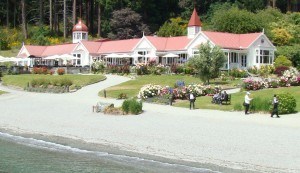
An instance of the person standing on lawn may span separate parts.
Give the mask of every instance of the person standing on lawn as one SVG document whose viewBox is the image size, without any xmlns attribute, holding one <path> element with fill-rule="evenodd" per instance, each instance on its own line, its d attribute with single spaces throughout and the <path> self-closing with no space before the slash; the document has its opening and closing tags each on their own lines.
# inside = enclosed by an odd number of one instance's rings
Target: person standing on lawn
<svg viewBox="0 0 300 173">
<path fill-rule="evenodd" d="M 272 119 L 275 114 L 276 114 L 277 118 L 281 118 L 280 117 L 278 114 L 278 106 L 279 102 L 276 93 L 273 98 L 272 105 L 273 103 L 273 109 L 271 115 Z"/>
<path fill-rule="evenodd" d="M 196 99 L 194 94 L 192 93 L 190 93 L 189 97 L 190 105 L 190 109 L 193 109 L 191 108 L 195 109 L 195 99 Z"/>
<path fill-rule="evenodd" d="M 250 103 L 252 99 L 251 97 L 250 99 L 250 92 L 247 92 L 245 96 L 244 102 L 245 110 L 245 115 L 249 114 L 249 113 L 248 110 L 249 112 Z"/>
</svg>

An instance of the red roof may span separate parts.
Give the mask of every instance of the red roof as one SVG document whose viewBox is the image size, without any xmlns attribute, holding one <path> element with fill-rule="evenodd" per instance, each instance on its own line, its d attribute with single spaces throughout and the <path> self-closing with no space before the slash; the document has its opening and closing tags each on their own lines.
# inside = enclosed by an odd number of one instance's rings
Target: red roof
<svg viewBox="0 0 300 173">
<path fill-rule="evenodd" d="M 38 46 L 28 45 L 24 45 L 24 46 L 27 50 L 29 52 L 30 56 L 41 57 L 44 51 L 47 47 L 48 46 Z"/>
<path fill-rule="evenodd" d="M 171 37 L 162 37 L 150 36 L 146 36 L 146 37 L 157 50 L 160 51 L 178 50 L 184 50 L 184 49 L 186 46 L 191 40 L 190 38 L 189 40 L 187 36 Z"/>
<path fill-rule="evenodd" d="M 257 33 L 239 34 L 227 33 L 217 32 L 205 31 L 201 31 L 215 44 L 223 48 L 240 49 L 244 49 L 249 47 L 262 33 Z"/>
<path fill-rule="evenodd" d="M 88 32 L 88 30 L 87 26 L 83 23 L 82 22 L 80 19 L 79 22 L 74 26 L 72 31 L 74 32 L 75 31 L 83 31 Z"/>
<path fill-rule="evenodd" d="M 44 57 L 52 55 L 69 54 L 70 54 L 77 44 L 64 44 L 60 45 L 46 46 L 41 46 L 25 45 L 25 47 L 31 56 L 40 57 Z"/>
<path fill-rule="evenodd" d="M 102 42 L 88 41 L 82 41 L 82 43 L 84 46 L 89 52 L 89 53 L 93 54 L 97 54 L 99 49 L 102 44 Z"/>
<path fill-rule="evenodd" d="M 140 38 L 135 39 L 119 40 L 110 41 L 98 42 L 97 42 L 98 44 L 101 43 L 101 45 L 98 50 L 97 52 L 100 53 L 115 53 L 120 52 L 120 53 L 124 52 L 128 52 L 132 50 L 133 50 L 134 46 L 139 42 Z"/>
<path fill-rule="evenodd" d="M 195 8 L 194 9 L 192 15 L 189 21 L 188 26 L 202 26 L 202 24 L 198 15 Z"/>
</svg>

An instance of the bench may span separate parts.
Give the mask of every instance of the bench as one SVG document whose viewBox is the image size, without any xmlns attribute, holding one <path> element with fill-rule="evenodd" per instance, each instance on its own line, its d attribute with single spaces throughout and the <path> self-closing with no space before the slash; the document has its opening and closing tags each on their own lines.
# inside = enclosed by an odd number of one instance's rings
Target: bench
<svg viewBox="0 0 300 173">
<path fill-rule="evenodd" d="M 98 113 L 99 112 L 103 112 L 106 107 L 114 107 L 114 104 L 110 103 L 99 102 L 94 106 L 92 107 L 92 111 Z"/>
<path fill-rule="evenodd" d="M 223 99 L 214 99 L 214 97 L 212 97 L 212 101 L 210 102 L 217 104 L 221 104 L 226 103 L 227 104 L 231 104 L 231 94 L 227 94 L 227 97 Z"/>
<path fill-rule="evenodd" d="M 222 105 L 224 101 L 226 104 L 231 104 L 231 94 L 229 94 L 226 96 L 228 97 L 222 100 L 221 98 L 221 103 Z"/>
</svg>

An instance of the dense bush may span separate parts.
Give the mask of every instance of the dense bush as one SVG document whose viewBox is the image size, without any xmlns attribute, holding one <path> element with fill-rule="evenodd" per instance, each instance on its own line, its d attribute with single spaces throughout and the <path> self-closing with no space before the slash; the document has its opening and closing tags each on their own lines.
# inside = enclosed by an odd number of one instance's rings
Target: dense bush
<svg viewBox="0 0 300 173">
<path fill-rule="evenodd" d="M 104 73 L 105 68 L 105 64 L 101 61 L 97 61 L 93 63 L 92 66 L 92 72 L 95 73 Z"/>
<path fill-rule="evenodd" d="M 142 102 L 140 101 L 135 100 L 137 99 L 128 99 L 124 101 L 122 105 L 122 109 L 124 113 L 128 114 L 129 113 L 137 115 L 138 114 L 142 112 Z"/>
<path fill-rule="evenodd" d="M 288 67 L 292 66 L 292 62 L 285 56 L 282 55 L 278 56 L 275 60 L 274 66 L 277 67 L 284 66 Z"/>
<path fill-rule="evenodd" d="M 63 68 L 58 68 L 57 70 L 57 74 L 60 75 L 64 75 L 65 73 L 65 69 Z"/>
<path fill-rule="evenodd" d="M 288 70 L 289 68 L 290 67 L 283 66 L 279 66 L 275 68 L 274 74 L 276 74 L 278 76 L 282 76 L 284 71 Z"/>
<path fill-rule="evenodd" d="M 279 114 L 286 114 L 293 113 L 295 112 L 296 104 L 296 99 L 289 93 L 286 93 L 282 94 L 278 94 L 277 96 L 279 101 L 279 105 L 278 110 L 279 108 Z"/>
<path fill-rule="evenodd" d="M 255 97 L 251 102 L 250 106 L 250 110 L 254 112 L 270 112 L 271 108 L 272 98 L 265 98 Z"/>
<path fill-rule="evenodd" d="M 239 69 L 235 68 L 230 70 L 229 71 L 229 75 L 236 78 L 242 78 L 247 77 L 247 75 L 246 71 Z"/>
</svg>

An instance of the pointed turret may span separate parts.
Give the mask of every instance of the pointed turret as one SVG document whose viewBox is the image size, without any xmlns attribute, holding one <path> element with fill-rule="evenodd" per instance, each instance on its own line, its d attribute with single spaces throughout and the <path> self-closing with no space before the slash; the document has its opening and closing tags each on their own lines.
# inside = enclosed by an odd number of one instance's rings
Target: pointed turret
<svg viewBox="0 0 300 173">
<path fill-rule="evenodd" d="M 195 35 L 200 31 L 201 31 L 202 24 L 198 15 L 195 8 L 194 9 L 188 24 L 188 33 L 187 31 L 188 35 L 188 38 L 194 38 Z"/>
</svg>

